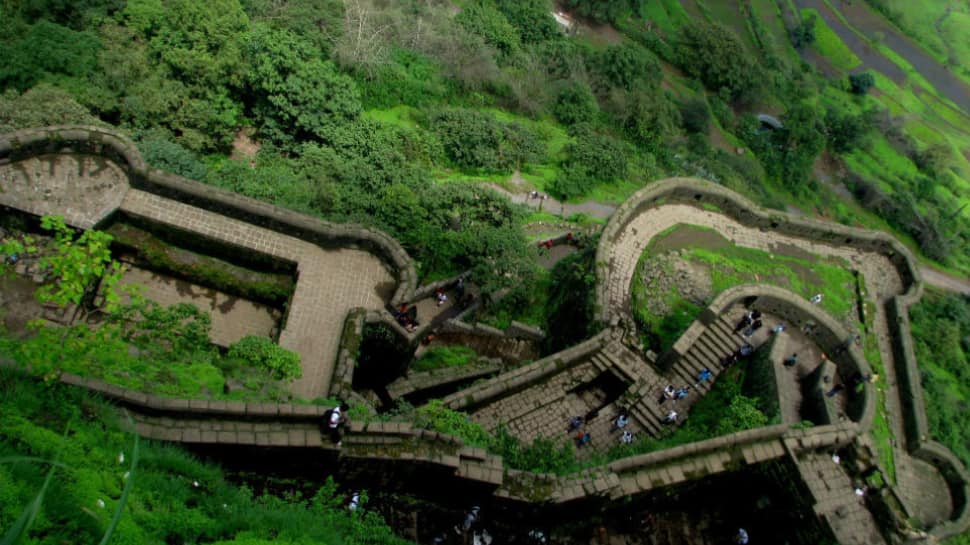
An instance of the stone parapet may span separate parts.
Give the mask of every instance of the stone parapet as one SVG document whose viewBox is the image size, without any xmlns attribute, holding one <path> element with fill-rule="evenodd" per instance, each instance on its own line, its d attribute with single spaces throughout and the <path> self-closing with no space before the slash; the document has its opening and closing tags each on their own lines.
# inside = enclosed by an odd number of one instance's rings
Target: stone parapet
<svg viewBox="0 0 970 545">
<path fill-rule="evenodd" d="M 12 162 L 39 155 L 57 153 L 78 153 L 102 156 L 115 162 L 128 174 L 130 186 L 289 235 L 326 247 L 359 247 L 374 251 L 386 261 L 397 274 L 399 283 L 390 304 L 396 305 L 409 299 L 417 284 L 417 274 L 413 261 L 396 240 L 377 229 L 353 225 L 327 222 L 169 173 L 148 168 L 136 145 L 126 137 L 110 129 L 93 126 L 54 126 L 13 132 L 0 136 L 0 161 Z"/>
<path fill-rule="evenodd" d="M 491 379 L 454 393 L 444 398 L 444 405 L 453 410 L 468 410 L 475 407 L 515 393 L 586 360 L 609 342 L 609 330 L 605 330 L 584 342 L 526 365 L 499 375 Z"/>
<path fill-rule="evenodd" d="M 884 233 L 850 227 L 762 208 L 735 192 L 710 182 L 694 178 L 668 178 L 651 184 L 634 194 L 618 208 L 604 229 L 597 249 L 596 262 L 597 284 L 595 302 L 598 319 L 605 324 L 610 324 L 616 310 L 609 305 L 608 296 L 610 272 L 609 263 L 612 246 L 620 234 L 634 218 L 662 204 L 680 203 L 698 206 L 713 205 L 722 213 L 747 226 L 829 244 L 852 247 L 863 251 L 880 253 L 888 257 L 897 268 L 905 284 L 906 295 L 918 295 L 922 290 L 920 273 L 909 250 L 894 238 Z"/>
</svg>

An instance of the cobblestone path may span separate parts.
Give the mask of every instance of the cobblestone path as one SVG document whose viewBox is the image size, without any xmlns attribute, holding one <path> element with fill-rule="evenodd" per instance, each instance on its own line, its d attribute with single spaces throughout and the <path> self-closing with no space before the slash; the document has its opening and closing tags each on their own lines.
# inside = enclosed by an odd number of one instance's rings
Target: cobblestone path
<svg viewBox="0 0 970 545">
<path fill-rule="evenodd" d="M 176 228 L 195 232 L 217 241 L 297 263 L 298 281 L 288 309 L 285 328 L 281 331 L 279 344 L 300 354 L 303 376 L 292 384 L 291 390 L 295 395 L 308 399 L 327 395 L 340 340 L 340 335 L 347 312 L 356 307 L 380 309 L 389 295 L 387 287 L 394 285 L 394 278 L 379 259 L 370 253 L 350 249 L 326 250 L 313 244 L 263 228 L 139 190 L 130 190 L 122 203 L 122 209 L 129 214 Z"/>
<path fill-rule="evenodd" d="M 841 466 L 833 462 L 828 454 L 808 453 L 797 458 L 798 469 L 816 502 L 816 513 L 828 520 L 838 542 L 842 545 L 876 545 L 885 544 L 872 515 L 865 506 L 864 499 L 855 495 L 853 483 Z"/>
<path fill-rule="evenodd" d="M 854 268 L 859 270 L 876 290 L 879 301 L 901 292 L 902 284 L 892 264 L 886 257 L 873 253 L 861 254 L 853 248 L 833 246 L 773 232 L 762 232 L 758 229 L 745 226 L 722 214 L 697 208 L 689 205 L 671 204 L 656 207 L 634 218 L 619 235 L 609 259 L 609 303 L 613 308 L 622 310 L 624 314 L 629 315 L 629 294 L 631 281 L 640 255 L 653 238 L 668 228 L 678 224 L 687 224 L 714 229 L 736 244 L 771 252 L 779 245 L 790 245 L 813 254 L 842 258 Z"/>
</svg>

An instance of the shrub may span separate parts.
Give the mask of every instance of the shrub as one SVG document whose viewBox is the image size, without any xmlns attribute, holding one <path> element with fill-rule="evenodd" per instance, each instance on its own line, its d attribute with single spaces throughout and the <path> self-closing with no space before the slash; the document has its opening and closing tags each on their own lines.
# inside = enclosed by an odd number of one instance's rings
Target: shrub
<svg viewBox="0 0 970 545">
<path fill-rule="evenodd" d="M 616 87 L 631 91 L 638 81 L 643 80 L 651 84 L 658 84 L 664 76 L 658 60 L 650 51 L 635 44 L 621 44 L 606 48 L 596 59 L 596 70 L 602 79 L 605 87 Z"/>
<path fill-rule="evenodd" d="M 163 170 L 194 180 L 202 181 L 206 179 L 207 169 L 205 164 L 199 160 L 193 152 L 176 143 L 170 141 L 159 135 L 153 135 L 139 142 L 139 148 L 145 160 L 151 167 Z"/>
<path fill-rule="evenodd" d="M 441 400 L 435 399 L 415 411 L 414 423 L 416 427 L 429 429 L 461 438 L 466 444 L 486 448 L 492 443 L 492 436 L 480 424 L 473 422 L 467 414 L 446 408 Z"/>
<path fill-rule="evenodd" d="M 930 146 L 916 155 L 915 162 L 919 169 L 931 176 L 937 178 L 941 176 L 951 167 L 954 162 L 954 155 L 952 150 L 947 144 L 939 143 Z"/>
<path fill-rule="evenodd" d="M 723 88 L 728 90 L 732 97 L 736 98 L 757 85 L 756 63 L 746 50 L 740 38 L 730 29 L 717 23 L 697 23 L 685 27 L 682 31 L 682 40 L 679 52 L 682 66 L 690 75 L 699 79 L 711 90 L 718 91 Z"/>
<path fill-rule="evenodd" d="M 578 125 L 574 131 L 575 141 L 564 147 L 567 158 L 561 166 L 560 172 L 550 188 L 551 192 L 559 198 L 566 199 L 583 195 L 589 192 L 596 183 L 609 182 L 626 176 L 629 152 L 625 143 L 610 136 L 595 132 L 587 125 Z"/>
<path fill-rule="evenodd" d="M 510 171 L 525 163 L 539 160 L 544 148 L 538 137 L 529 129 L 518 123 L 503 124 L 490 114 L 468 109 L 452 109 L 433 113 L 429 119 L 430 128 L 437 134 L 446 155 L 453 163 L 462 168 L 481 169 L 492 171 Z"/>
<path fill-rule="evenodd" d="M 810 14 L 802 20 L 798 26 L 791 30 L 791 39 L 793 46 L 797 49 L 802 49 L 811 45 L 816 41 L 815 27 L 816 23 L 816 14 Z"/>
<path fill-rule="evenodd" d="M 561 85 L 552 109 L 554 115 L 559 121 L 567 125 L 590 122 L 594 120 L 599 111 L 597 101 L 588 85 L 575 81 L 570 81 Z"/>
<path fill-rule="evenodd" d="M 858 95 L 866 95 L 871 88 L 875 85 L 875 80 L 872 74 L 868 72 L 863 72 L 856 74 L 851 74 L 849 77 L 849 81 L 851 92 Z"/>
<path fill-rule="evenodd" d="M 292 380 L 302 377 L 302 372 L 299 355 L 278 345 L 268 338 L 251 335 L 247 335 L 237 342 L 230 346 L 228 354 L 230 358 L 237 358 L 257 367 L 265 369 L 277 380 Z"/>
<path fill-rule="evenodd" d="M 508 20 L 518 31 L 522 43 L 531 44 L 543 42 L 561 36 L 558 25 L 551 14 L 552 6 L 550 0 L 496 0 L 495 4 Z"/>
<path fill-rule="evenodd" d="M 495 48 L 506 56 L 517 53 L 521 46 L 518 31 L 509 21 L 504 14 L 488 4 L 484 3 L 473 2 L 463 6 L 460 12 L 455 17 L 455 21 L 469 32 L 481 36 L 487 44 Z"/>
<path fill-rule="evenodd" d="M 826 135 L 832 150 L 842 154 L 862 146 L 866 136 L 873 126 L 872 117 L 868 112 L 859 115 L 843 114 L 831 109 L 827 114 L 825 120 Z"/>
<path fill-rule="evenodd" d="M 682 125 L 688 133 L 703 134 L 707 134 L 711 115 L 707 105 L 706 101 L 700 98 L 693 98 L 682 101 L 679 105 L 679 110 L 681 115 Z"/>
</svg>

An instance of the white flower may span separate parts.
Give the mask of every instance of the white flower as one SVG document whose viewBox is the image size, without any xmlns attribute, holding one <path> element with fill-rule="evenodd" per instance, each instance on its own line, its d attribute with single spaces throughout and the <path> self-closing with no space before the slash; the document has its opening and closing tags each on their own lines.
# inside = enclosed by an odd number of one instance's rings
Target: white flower
<svg viewBox="0 0 970 545">
<path fill-rule="evenodd" d="M 105 502 L 101 499 L 99 498 L 96 503 L 97 503 L 98 507 L 103 508 L 105 508 Z"/>
<path fill-rule="evenodd" d="M 121 453 L 120 451 L 118 458 L 118 462 L 119 464 L 124 463 L 125 458 L 123 450 Z"/>
<path fill-rule="evenodd" d="M 127 480 L 130 476 L 130 471 L 126 471 L 123 476 L 123 480 Z"/>
<path fill-rule="evenodd" d="M 200 485 L 198 481 L 193 481 L 192 485 L 194 486 L 192 487 L 198 488 Z"/>
</svg>

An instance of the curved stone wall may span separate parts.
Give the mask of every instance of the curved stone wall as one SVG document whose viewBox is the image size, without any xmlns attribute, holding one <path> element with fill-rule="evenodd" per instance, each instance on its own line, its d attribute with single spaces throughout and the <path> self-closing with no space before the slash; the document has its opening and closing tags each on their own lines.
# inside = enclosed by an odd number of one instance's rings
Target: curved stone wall
<svg viewBox="0 0 970 545">
<path fill-rule="evenodd" d="M 837 246 L 849 247 L 862 252 L 875 252 L 885 256 L 894 267 L 903 283 L 902 291 L 882 303 L 887 316 L 906 434 L 906 444 L 911 455 L 926 460 L 936 467 L 947 481 L 955 505 L 951 520 L 932 529 L 932 533 L 942 537 L 965 531 L 970 527 L 969 477 L 966 469 L 945 447 L 929 440 L 929 432 L 918 368 L 909 326 L 908 309 L 920 299 L 923 289 L 920 272 L 909 249 L 888 234 L 795 216 L 783 212 L 764 209 L 734 192 L 710 182 L 693 178 L 672 178 L 651 184 L 633 195 L 618 209 L 604 229 L 597 252 L 596 264 L 597 282 L 595 298 L 595 315 L 603 324 L 614 324 L 620 321 L 620 309 L 610 306 L 609 293 L 611 279 L 610 258 L 615 242 L 634 219 L 656 207 L 673 203 L 712 208 L 744 225 L 765 232 L 773 232 Z M 862 422 L 868 427 L 874 412 L 875 397 L 867 385 L 864 404 L 851 410 L 862 416 Z M 850 346 L 839 365 L 859 366 L 866 363 L 856 346 Z M 797 311 L 794 301 L 782 297 L 772 304 L 772 312 Z M 845 346 L 844 337 L 819 339 L 823 346 Z"/>
<path fill-rule="evenodd" d="M 714 183 L 694 178 L 671 178 L 653 183 L 637 192 L 620 206 L 604 228 L 597 251 L 596 262 L 597 268 L 596 317 L 607 324 L 614 320 L 616 310 L 609 306 L 608 291 L 610 280 L 609 258 L 613 244 L 632 220 L 651 209 L 664 204 L 679 203 L 700 207 L 709 206 L 744 225 L 757 229 L 834 245 L 847 246 L 866 252 L 877 252 L 887 256 L 899 272 L 905 284 L 905 294 L 920 297 L 922 286 L 919 271 L 909 250 L 894 238 L 884 233 L 860 229 L 764 209 L 738 194 Z"/>
<path fill-rule="evenodd" d="M 362 248 L 376 253 L 394 270 L 398 278 L 398 286 L 390 302 L 394 306 L 409 299 L 417 284 L 417 273 L 412 259 L 396 240 L 379 230 L 360 226 L 327 222 L 162 171 L 150 169 L 133 142 L 121 134 L 104 128 L 92 126 L 56 126 L 26 130 L 0 135 L 0 164 L 12 163 L 33 157 L 52 154 L 89 154 L 103 157 L 114 162 L 124 170 L 132 187 L 301 239 L 325 247 L 337 247 Z M 106 220 L 111 213 L 106 213 L 100 220 Z"/>
<path fill-rule="evenodd" d="M 702 313 L 701 321 L 709 320 L 721 314 L 739 301 L 750 300 L 750 307 L 782 318 L 790 327 L 799 328 L 811 321 L 815 326 L 808 335 L 822 350 L 836 366 L 841 377 L 850 377 L 857 372 L 864 376 L 872 372 L 861 348 L 851 341 L 851 334 L 835 319 L 797 294 L 777 286 L 746 284 L 730 288 L 718 295 Z M 869 430 L 876 411 L 876 397 L 871 383 L 864 383 L 865 387 L 861 392 L 849 391 L 849 402 L 846 415 L 864 430 Z"/>
</svg>

